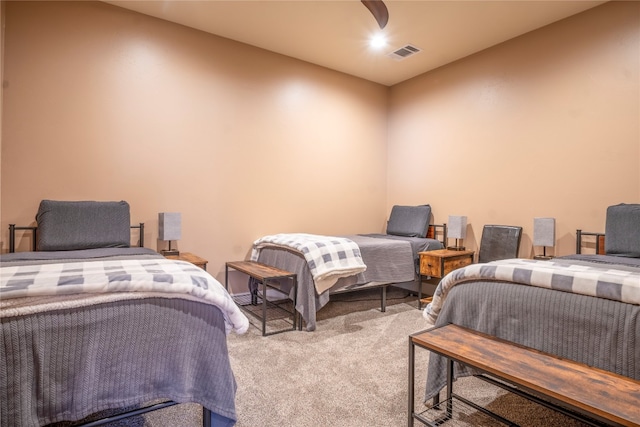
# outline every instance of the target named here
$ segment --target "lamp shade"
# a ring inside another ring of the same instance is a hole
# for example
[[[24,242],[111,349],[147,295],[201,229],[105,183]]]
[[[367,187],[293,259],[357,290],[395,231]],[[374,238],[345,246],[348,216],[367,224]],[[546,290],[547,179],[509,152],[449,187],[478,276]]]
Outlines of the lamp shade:
[[[463,239],[466,237],[467,221],[467,216],[451,216],[451,214],[448,218],[447,235],[448,237],[458,239]]]
[[[555,246],[555,218],[548,218],[536,217],[534,219],[533,242],[534,246],[542,246],[551,247]]]
[[[181,213],[166,212],[162,213],[159,213],[159,239],[167,241],[175,240],[179,240],[181,237]]]

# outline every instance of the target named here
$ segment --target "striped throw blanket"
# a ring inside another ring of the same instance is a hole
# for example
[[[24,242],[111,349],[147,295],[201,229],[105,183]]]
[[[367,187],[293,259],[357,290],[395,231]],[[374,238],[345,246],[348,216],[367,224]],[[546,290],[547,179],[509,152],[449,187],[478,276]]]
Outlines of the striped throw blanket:
[[[258,260],[260,250],[265,247],[272,246],[286,248],[301,253],[304,257],[307,263],[314,281],[316,289],[319,294],[331,288],[340,278],[355,275],[366,270],[358,245],[352,240],[345,238],[298,233],[285,233],[262,237],[254,242],[251,257],[252,262]]]
[[[475,264],[453,271],[443,278],[437,287],[432,302],[426,306],[422,314],[431,324],[435,322],[450,289],[457,284],[474,281],[500,281],[540,287],[591,296],[609,299],[621,302],[640,305],[640,270],[635,271],[618,269],[610,265],[587,265],[525,259],[509,259],[479,264]]]
[[[228,293],[218,281],[205,271],[187,262],[161,258],[157,259],[98,260],[0,267],[0,299],[5,300],[19,297],[74,295],[86,293],[137,292],[163,293],[170,297],[178,298],[182,295],[199,298],[202,302],[217,306],[222,312],[225,319],[227,332],[234,330],[238,333],[244,333],[248,328],[249,322]]]

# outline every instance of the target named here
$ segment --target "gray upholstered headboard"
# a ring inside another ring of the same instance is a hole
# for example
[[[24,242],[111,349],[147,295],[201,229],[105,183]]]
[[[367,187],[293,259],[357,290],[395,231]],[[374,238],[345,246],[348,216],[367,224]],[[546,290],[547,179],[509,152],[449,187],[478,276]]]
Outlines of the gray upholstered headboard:
[[[640,257],[640,204],[620,204],[608,207],[606,216],[605,235],[605,253],[609,255],[614,255],[632,257]]]
[[[607,207],[605,232],[585,232],[580,229],[576,230],[576,254],[582,254],[582,246],[587,244],[583,239],[586,236],[595,237],[595,250],[596,254],[602,254],[629,257],[640,258],[640,204],[625,204],[623,203]]]
[[[37,227],[17,227],[13,224],[10,225],[10,252],[15,251],[15,229],[33,229],[35,250],[44,251],[78,250],[85,249],[130,247],[131,235],[130,228],[140,228],[140,247],[144,247],[144,226],[142,222],[137,226],[130,226],[130,207],[126,201],[66,201],[42,200],[36,215]]]
[[[36,221],[38,225],[37,242],[37,251],[44,251],[90,249],[112,247],[130,247],[130,221],[129,204],[124,201],[115,202],[42,200],[36,215]]]
[[[413,237],[426,237],[429,226],[431,212],[431,208],[429,204],[417,206],[406,206],[394,205],[387,223],[386,234]]]

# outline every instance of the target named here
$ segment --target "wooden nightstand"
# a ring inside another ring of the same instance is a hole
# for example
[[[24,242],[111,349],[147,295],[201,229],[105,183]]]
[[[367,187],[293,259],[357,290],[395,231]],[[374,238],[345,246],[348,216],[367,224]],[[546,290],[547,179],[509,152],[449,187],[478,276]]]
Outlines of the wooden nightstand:
[[[188,252],[182,252],[178,255],[165,255],[166,258],[169,259],[184,261],[189,262],[201,268],[206,271],[206,268],[208,261],[198,256]]]
[[[421,309],[422,303],[427,301],[429,298],[422,299],[422,280],[423,276],[438,278],[442,278],[451,271],[469,265],[473,263],[474,251],[470,251],[466,250],[460,251],[445,249],[419,252],[420,260],[420,282],[418,294],[419,301],[418,308]]]
[[[423,252],[419,252],[420,260],[420,275],[441,278],[453,270],[460,268],[473,263],[473,259],[474,251],[458,251],[445,249],[437,250]]]

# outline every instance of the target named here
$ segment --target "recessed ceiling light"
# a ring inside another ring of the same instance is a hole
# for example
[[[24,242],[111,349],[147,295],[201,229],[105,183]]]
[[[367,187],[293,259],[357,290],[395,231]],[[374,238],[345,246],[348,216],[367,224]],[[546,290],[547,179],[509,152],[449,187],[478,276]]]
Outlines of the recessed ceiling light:
[[[370,47],[374,49],[380,49],[386,46],[387,42],[386,37],[382,34],[378,34],[373,36],[370,40]]]

